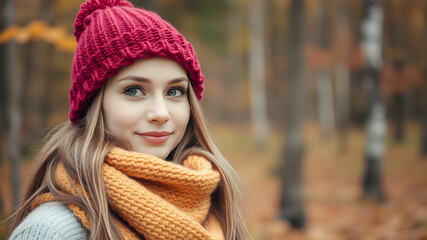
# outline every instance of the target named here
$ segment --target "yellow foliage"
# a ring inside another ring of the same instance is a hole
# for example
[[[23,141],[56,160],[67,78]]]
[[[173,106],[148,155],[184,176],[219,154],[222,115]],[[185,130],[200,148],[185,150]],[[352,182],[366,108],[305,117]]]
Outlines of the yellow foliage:
[[[47,26],[43,21],[37,21],[37,20],[29,23],[29,31],[31,31],[31,37],[32,35],[34,39],[38,40],[43,34]]]
[[[75,40],[74,36],[68,37],[60,38],[55,41],[55,46],[59,49],[69,52],[74,53],[75,49],[76,51],[76,46],[77,44]]]
[[[10,41],[10,39],[14,37],[19,30],[17,26],[11,26],[7,28],[2,32],[1,31],[0,38],[0,43],[2,44],[6,42]]]
[[[10,41],[15,41],[20,44],[24,44],[30,41],[45,41],[50,43],[54,45],[59,49],[69,52],[73,53],[77,47],[77,43],[73,35],[67,34],[65,30],[60,27],[53,27],[49,26],[43,21],[35,20],[23,27],[13,25],[8,27],[0,33],[0,45]]]

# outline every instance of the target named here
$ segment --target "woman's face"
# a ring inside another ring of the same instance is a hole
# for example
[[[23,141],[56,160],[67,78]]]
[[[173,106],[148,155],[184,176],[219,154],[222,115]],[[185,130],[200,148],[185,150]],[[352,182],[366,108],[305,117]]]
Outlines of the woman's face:
[[[153,155],[160,158],[165,159],[181,140],[188,124],[190,113],[190,108],[187,93],[189,82],[186,72],[181,65],[171,59],[157,57],[156,58],[144,59],[138,60],[134,63],[120,70],[118,74],[108,80],[105,86],[102,107],[107,127],[114,135],[128,142],[134,151]]]

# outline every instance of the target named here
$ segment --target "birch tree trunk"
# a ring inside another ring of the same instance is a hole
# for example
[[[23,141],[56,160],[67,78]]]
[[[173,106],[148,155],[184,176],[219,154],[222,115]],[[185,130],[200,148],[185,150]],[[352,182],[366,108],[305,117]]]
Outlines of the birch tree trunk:
[[[367,123],[366,159],[365,174],[363,181],[363,190],[364,196],[373,198],[379,201],[385,200],[381,182],[381,171],[384,154],[384,140],[386,132],[385,111],[385,106],[381,97],[380,84],[379,78],[382,65],[382,26],[383,12],[380,0],[365,0],[366,8],[365,16],[362,21],[362,49],[365,59],[365,79],[369,84],[370,88],[371,104],[370,112]]]
[[[279,216],[281,219],[288,220],[294,228],[304,228],[306,223],[302,189],[302,159],[304,148],[302,129],[304,99],[303,82],[304,64],[302,50],[304,35],[304,1],[298,0],[292,0],[290,16],[289,51],[290,55],[289,68],[287,79],[286,100],[285,105],[286,109],[285,134],[285,143],[283,150],[282,161],[284,161],[283,168],[282,184]]]
[[[12,203],[15,211],[18,207],[20,202],[20,190],[21,176],[20,172],[21,158],[21,145],[20,143],[22,123],[21,103],[21,76],[19,66],[19,56],[20,58],[19,48],[16,42],[11,41],[6,44],[5,61],[8,65],[6,69],[6,79],[9,84],[8,89],[9,95],[8,104],[10,129],[9,130],[9,158],[11,170]],[[7,27],[15,23],[16,15],[16,0],[6,0],[4,11],[5,23]]]
[[[265,68],[264,35],[264,0],[252,0],[250,15],[250,27],[251,31],[250,36],[249,70],[251,105],[251,117],[253,126],[253,130],[257,146],[263,146],[267,143],[269,128],[269,124],[267,114],[267,105],[264,75]]]

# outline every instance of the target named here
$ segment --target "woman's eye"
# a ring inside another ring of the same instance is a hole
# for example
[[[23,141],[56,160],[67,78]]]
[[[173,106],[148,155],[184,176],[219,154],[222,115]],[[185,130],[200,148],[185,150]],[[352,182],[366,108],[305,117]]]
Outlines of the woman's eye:
[[[124,91],[125,94],[132,97],[138,97],[143,95],[143,91],[142,91],[141,87],[136,86],[133,86],[126,88]]]
[[[182,89],[178,88],[173,88],[169,90],[166,95],[169,96],[177,97],[181,96],[186,92]]]

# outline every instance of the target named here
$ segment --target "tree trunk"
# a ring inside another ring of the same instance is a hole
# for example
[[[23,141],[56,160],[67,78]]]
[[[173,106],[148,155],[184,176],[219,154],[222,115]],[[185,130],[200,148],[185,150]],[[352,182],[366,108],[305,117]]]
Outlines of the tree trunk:
[[[331,136],[334,126],[334,116],[335,118],[333,96],[332,78],[328,68],[323,66],[318,69],[315,74],[317,88],[318,104],[318,110],[321,133],[322,139],[327,139]],[[320,50],[323,51],[329,51],[331,43],[330,39],[331,31],[329,16],[326,3],[319,4],[319,6],[317,21],[316,47]]]
[[[424,113],[422,114],[421,123],[421,131],[420,151],[422,156],[427,156],[427,110],[424,110]]]
[[[7,72],[6,74],[7,68],[6,64],[8,61],[5,56],[6,56],[6,48],[5,44],[0,44],[0,102],[0,162],[6,158],[5,153],[7,148],[6,148],[4,140],[7,139],[8,123],[7,102],[8,104],[8,93],[7,89],[8,87],[8,83],[6,80]],[[4,11],[0,11],[0,19],[3,19],[0,22],[0,31],[4,30],[6,26],[4,21],[5,17],[4,15],[5,13]],[[5,3],[0,1],[0,9],[4,9]]]
[[[289,221],[294,228],[304,228],[306,223],[302,191],[302,159],[304,148],[302,129],[304,98],[303,94],[304,66],[302,50],[304,35],[304,1],[298,0],[292,0],[290,14],[290,31],[289,35],[290,39],[289,46],[290,59],[289,64],[289,74],[287,78],[286,101],[285,144],[283,150],[282,161],[284,161],[282,175],[282,185],[280,205],[280,218]]]
[[[251,101],[251,117],[253,126],[253,130],[257,146],[263,146],[266,144],[268,137],[269,126],[267,114],[267,104],[265,88],[265,76],[264,69],[265,71],[264,42],[264,0],[252,0],[250,15],[250,27],[251,31],[250,36],[249,70]]]
[[[318,108],[320,125],[321,131],[321,135],[322,139],[327,139],[331,136],[334,126],[334,115],[335,115],[334,111],[333,94],[332,79],[330,74],[327,69],[320,69],[316,71],[316,78],[318,98]]]
[[[427,156],[427,97],[425,93],[421,98],[421,107],[422,111],[421,116],[420,129],[421,133],[420,134],[420,152],[422,156]],[[427,93],[427,69],[425,69],[423,73],[424,73],[424,77],[422,87],[423,91],[421,92]]]
[[[405,111],[404,106],[405,108],[404,97],[404,93],[402,92],[398,92],[393,95],[393,106],[394,108],[393,113],[393,117],[395,124],[394,140],[397,142],[402,142],[404,139],[404,125]]]
[[[287,72],[287,60],[288,56],[287,52],[288,38],[288,34],[285,30],[289,21],[287,14],[283,14],[283,12],[287,11],[289,6],[283,1],[266,1],[266,12],[270,13],[266,16],[266,21],[270,24],[266,24],[267,36],[266,46],[271,46],[266,48],[267,50],[266,59],[266,79],[268,83],[267,88],[267,97],[270,123],[277,125],[283,125],[285,114],[285,109],[283,106],[284,98],[284,94],[286,83],[283,79]]]
[[[348,16],[348,0],[340,0],[337,7],[338,13],[337,23],[338,25],[337,38],[339,50],[339,54],[337,62],[335,66],[336,84],[336,97],[337,119],[337,125],[339,140],[339,145],[338,147],[340,152],[347,152],[347,131],[349,123],[350,107],[350,72],[348,64],[348,61],[350,53],[350,40],[347,36],[349,35],[348,30],[350,27]]]
[[[406,90],[400,89],[392,94],[392,116],[394,123],[394,138],[395,142],[401,142],[404,140],[405,114],[405,94]],[[405,65],[404,60],[400,59],[396,59],[393,63],[394,72],[395,78],[403,81],[405,77],[404,75]],[[408,84],[410,83],[405,83]]]
[[[382,188],[381,171],[384,153],[384,136],[386,131],[385,116],[385,111],[384,104],[378,102],[372,107],[371,112],[367,125],[367,135],[366,158],[365,175],[363,181],[363,188],[365,197],[371,197],[379,201],[385,200],[385,196]]]
[[[55,70],[51,67],[52,61],[53,58],[54,60],[54,47],[51,45],[47,45],[47,50],[46,55],[47,59],[45,63],[43,76],[44,74],[45,78],[44,81],[43,79],[44,85],[43,95],[41,98],[40,107],[41,119],[41,123],[44,128],[48,128],[49,126],[49,117],[51,113],[51,108],[52,100],[51,102],[52,93],[52,89],[54,78],[54,74],[53,70]]]
[[[350,108],[350,71],[348,66],[346,62],[339,60],[335,67],[336,76],[337,80],[336,82],[337,110],[337,121],[339,140],[339,151],[343,153],[343,152],[347,152],[347,131],[349,122]]]
[[[382,65],[382,20],[383,14],[380,0],[366,0],[366,11],[362,23],[362,48],[365,58],[365,80],[369,83],[370,89],[371,103],[371,107],[366,129],[367,133],[366,158],[365,175],[363,181],[363,192],[365,197],[371,197],[379,201],[381,201],[385,199],[381,181],[381,171],[384,154],[384,140],[386,131],[385,112],[385,106],[382,100],[381,96],[379,76]]]
[[[0,80],[0,96],[0,163],[1,165],[6,157],[6,148],[7,150],[6,144],[8,124],[7,103],[8,96],[7,85],[7,81],[5,81],[6,77],[6,70],[7,70],[6,66],[7,60],[4,56],[6,55],[6,49],[4,44],[0,44]],[[4,209],[4,201],[3,194],[0,190],[0,209]],[[0,21],[0,31],[3,31],[5,29],[5,25],[4,21]],[[5,19],[4,12],[0,11],[0,19]],[[4,2],[0,2],[0,9],[4,9]]]
[[[25,104],[23,109],[24,113],[24,131],[28,136],[27,142],[23,142],[24,146],[33,146],[39,143],[43,135],[42,129],[46,129],[49,115],[49,108],[51,92],[50,89],[52,85],[53,78],[51,72],[54,52],[55,50],[51,43],[48,43],[44,41],[32,41],[27,44],[28,50],[26,53],[27,63],[26,61],[27,70],[25,76],[25,82],[23,86],[23,92],[27,93],[25,99],[24,98]],[[53,4],[53,0],[43,0],[41,10],[39,15],[40,19],[51,25]],[[27,147],[25,151],[30,150]]]
[[[227,23],[228,63],[227,69],[228,87],[228,93],[227,95],[228,99],[230,116],[232,121],[237,123],[241,118],[242,115],[241,110],[242,100],[243,98],[241,89],[243,85],[243,57],[239,35],[240,37],[241,22],[240,18],[241,18],[240,10],[238,6],[237,0],[228,0],[229,9],[227,15]]]
[[[9,121],[10,125],[9,134],[9,158],[11,170],[12,200],[14,211],[18,208],[20,201],[20,188],[21,176],[20,172],[21,158],[21,143],[20,145],[22,116],[21,105],[21,76],[19,66],[19,47],[16,42],[12,41],[6,43],[6,52],[4,56],[6,59],[7,66],[6,74],[6,78],[9,84],[8,88],[9,94]],[[16,15],[16,1],[12,0],[7,0],[5,6],[4,11],[5,23],[7,27],[15,23]]]

